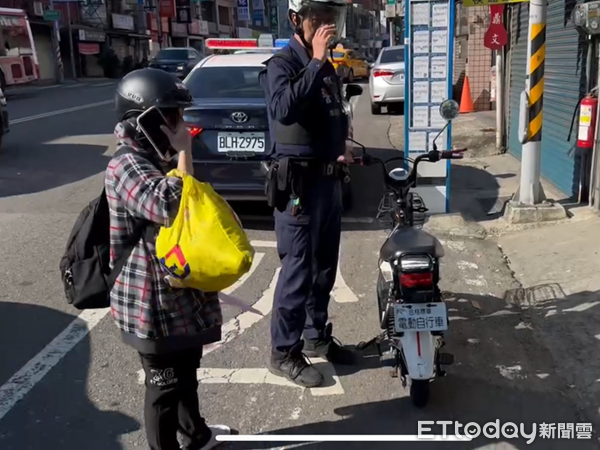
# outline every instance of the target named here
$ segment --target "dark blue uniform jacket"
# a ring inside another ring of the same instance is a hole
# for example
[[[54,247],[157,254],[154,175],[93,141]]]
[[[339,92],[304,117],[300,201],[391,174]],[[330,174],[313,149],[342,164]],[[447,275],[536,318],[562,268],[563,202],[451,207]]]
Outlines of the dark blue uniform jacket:
[[[343,108],[340,90],[340,81],[332,64],[328,60],[324,63],[316,59],[311,59],[307,51],[296,39],[292,38],[289,45],[281,50],[266,62],[267,68],[260,74],[260,83],[265,91],[271,139],[274,144],[275,157],[289,156],[306,157],[313,157],[326,162],[332,162],[345,152],[345,142],[348,136],[348,118]]]

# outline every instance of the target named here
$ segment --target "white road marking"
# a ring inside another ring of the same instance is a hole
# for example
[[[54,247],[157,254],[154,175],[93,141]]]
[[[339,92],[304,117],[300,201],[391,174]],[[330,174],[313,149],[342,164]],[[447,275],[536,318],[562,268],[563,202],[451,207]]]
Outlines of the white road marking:
[[[337,303],[343,303],[358,302],[358,298],[354,293],[347,285],[341,273],[340,266],[338,263],[335,283],[331,295]],[[276,248],[277,244],[276,241],[272,241],[252,240],[250,243],[253,247],[258,248],[262,247],[271,248]],[[339,260],[341,261],[341,250],[340,252]]]
[[[273,217],[269,215],[240,215],[239,217],[242,221],[265,222],[273,222]],[[342,217],[341,220],[342,223],[361,223],[370,224],[374,222],[374,219],[370,217]]]
[[[240,279],[231,286],[223,291],[222,292],[228,295],[232,293],[248,280],[251,275],[253,274],[265,255],[266,254],[257,252],[254,257],[251,267],[247,273],[243,275]]]
[[[202,368],[197,371],[198,381],[202,384],[267,384],[300,389],[305,389],[282,377],[273,374],[266,368],[251,368],[233,369],[211,368]],[[326,383],[334,382],[331,386],[312,388],[310,389],[312,396],[344,395],[344,390],[332,364],[320,358],[312,358],[311,361],[325,377]]]
[[[274,292],[281,268],[277,268],[268,288],[257,302],[252,305],[251,310],[246,311],[224,324],[222,328],[223,337],[221,341],[204,347],[204,356],[220,348],[242,334],[271,312],[273,306]],[[200,383],[216,383],[223,384],[230,383],[253,384],[274,384],[297,387],[296,385],[273,375],[265,368],[251,369],[224,369],[202,368],[198,371]],[[322,372],[326,380],[333,381],[331,385],[311,389],[311,393],[316,396],[333,395],[344,395],[344,390],[332,364],[320,358],[314,358],[310,361]],[[144,384],[145,380],[144,370],[138,370],[138,384]]]
[[[340,264],[341,259],[342,261],[341,246],[340,247],[340,251],[336,273],[336,277],[334,286],[332,290],[331,295],[337,303],[343,303],[358,302],[358,298],[354,293],[347,285],[341,273]]]
[[[89,86],[89,84],[87,83],[77,83],[79,84],[74,84],[65,86],[62,88],[67,88],[84,87]]]
[[[324,386],[310,389],[313,396],[342,395],[344,394],[344,390],[342,386],[339,378],[336,373],[334,366],[329,362],[322,358],[310,358],[310,362],[320,371],[324,378],[326,383],[333,381],[333,384],[329,386]]]
[[[62,332],[57,336],[41,351],[26,364],[5,383],[0,388],[0,420],[46,375],[71,350],[106,316],[110,308],[84,311]]]
[[[94,84],[96,83],[90,85],[92,86],[97,87],[109,86],[114,85],[117,83],[115,82],[107,82],[106,83]]]
[[[197,370],[198,381],[203,384],[269,384],[295,388],[304,389],[282,377],[277,376],[271,373],[268,369],[264,368],[225,369],[205,368]]]
[[[281,269],[279,267],[275,272],[270,284],[261,297],[252,307],[257,312],[249,311],[243,313],[229,321],[222,327],[222,335],[225,337],[217,343],[204,347],[204,355],[206,355],[222,346],[242,334],[261,319],[269,314],[272,309],[275,288],[279,274]]]
[[[252,305],[252,311],[247,311],[230,320],[222,326],[222,340],[216,343],[208,345],[204,347],[204,356],[218,349],[235,338],[242,334],[262,318],[269,314],[272,309],[274,292],[280,269],[279,267],[275,272],[271,282],[268,288],[257,302]],[[144,384],[145,378],[144,370],[138,370],[138,384]]]
[[[254,247],[260,247],[273,248],[277,248],[277,244],[276,241],[269,241],[257,240],[253,240],[249,243]]]
[[[12,125],[28,122],[44,118],[60,115],[78,111],[107,105],[115,103],[113,99],[109,100],[68,108],[35,115],[12,120],[11,120],[9,124]]]

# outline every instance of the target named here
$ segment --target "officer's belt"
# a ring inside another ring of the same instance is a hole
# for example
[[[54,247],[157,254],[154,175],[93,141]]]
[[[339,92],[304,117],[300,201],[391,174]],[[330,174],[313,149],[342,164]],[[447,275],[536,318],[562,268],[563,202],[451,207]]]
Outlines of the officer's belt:
[[[301,172],[297,175],[313,175],[329,177],[335,177],[342,178],[344,173],[341,165],[336,162],[328,162],[328,163],[314,159],[293,158],[285,158],[287,164],[291,164],[293,170],[299,170]],[[283,161],[283,158],[280,163]]]

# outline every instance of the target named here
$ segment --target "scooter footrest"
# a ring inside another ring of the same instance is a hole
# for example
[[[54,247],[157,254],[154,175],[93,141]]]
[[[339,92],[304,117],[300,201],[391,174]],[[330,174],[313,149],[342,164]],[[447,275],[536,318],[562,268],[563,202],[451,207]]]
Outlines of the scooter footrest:
[[[454,362],[454,355],[449,353],[439,353],[438,356],[438,361],[440,365],[452,365]]]

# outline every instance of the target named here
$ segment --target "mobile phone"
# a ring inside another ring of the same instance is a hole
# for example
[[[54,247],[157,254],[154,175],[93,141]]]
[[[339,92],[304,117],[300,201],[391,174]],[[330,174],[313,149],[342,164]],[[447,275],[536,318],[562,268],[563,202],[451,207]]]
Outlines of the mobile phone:
[[[162,131],[161,126],[162,125],[169,127],[169,125],[166,119],[160,110],[156,107],[151,107],[138,116],[137,123],[140,129],[162,159],[166,161],[169,161],[175,157],[177,153],[175,149],[173,148],[167,135]]]

